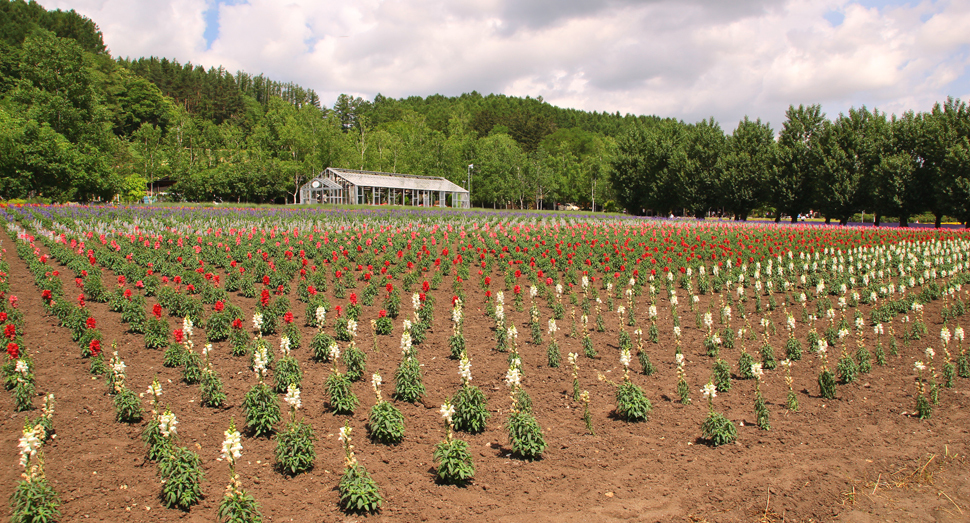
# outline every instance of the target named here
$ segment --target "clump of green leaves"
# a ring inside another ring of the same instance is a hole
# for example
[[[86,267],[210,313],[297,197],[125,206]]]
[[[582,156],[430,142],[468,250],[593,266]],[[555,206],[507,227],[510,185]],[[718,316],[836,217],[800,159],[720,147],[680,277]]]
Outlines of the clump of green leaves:
[[[336,414],[353,414],[358,404],[358,400],[352,390],[352,383],[346,374],[340,373],[337,363],[340,357],[340,351],[335,342],[330,346],[330,359],[333,364],[331,375],[327,378],[325,386],[330,398],[330,406]]]
[[[312,468],[316,456],[314,447],[315,435],[311,425],[304,420],[297,418],[297,412],[301,405],[300,390],[297,386],[291,384],[288,388],[284,400],[290,407],[290,421],[283,430],[277,434],[277,444],[275,452],[277,469],[281,472],[293,476],[308,471]]]
[[[712,379],[719,392],[725,392],[730,391],[732,386],[730,366],[727,362],[719,358],[714,365],[712,373]]]
[[[366,371],[367,355],[364,351],[357,347],[355,342],[351,342],[350,346],[343,353],[342,360],[347,369],[346,374],[347,378],[352,382],[360,381]]]
[[[513,454],[530,461],[540,458],[546,446],[541,428],[531,412],[531,401],[525,402],[522,397],[528,398],[521,386],[521,364],[517,358],[510,366],[505,380],[510,389],[512,402],[512,406],[509,417],[506,422],[506,427],[511,445]]]
[[[46,479],[43,469],[44,462],[42,446],[49,436],[43,423],[32,423],[26,418],[20,443],[21,451],[21,464],[24,468],[23,478],[17,485],[10,497],[11,515],[11,523],[44,523],[56,521],[60,515],[59,509],[60,503],[59,496]]]
[[[184,447],[180,447],[173,444],[171,450],[159,461],[159,471],[163,482],[162,491],[162,499],[167,507],[186,510],[203,499],[201,484],[204,474],[201,461],[198,455]]]
[[[714,447],[722,445],[732,443],[737,440],[737,430],[733,423],[723,415],[715,411],[713,407],[713,400],[716,396],[716,386],[710,381],[702,390],[703,394],[707,397],[708,401],[709,411],[708,416],[702,425],[702,438]]]
[[[241,455],[242,448],[241,441],[241,436],[235,427],[234,421],[231,417],[229,429],[225,432],[226,438],[223,443],[222,458],[228,460],[230,471],[230,483],[227,488],[218,510],[218,518],[224,523],[258,523],[262,521],[258,504],[252,496],[242,489],[235,467],[236,461]]]
[[[383,399],[381,391],[382,377],[376,373],[372,377],[372,387],[377,398],[377,403],[371,408],[368,426],[371,438],[385,444],[397,444],[403,439],[405,430],[403,414],[391,403]]]
[[[256,359],[256,371],[259,382],[247,392],[242,406],[246,417],[246,424],[249,431],[255,436],[269,435],[273,433],[275,425],[282,419],[276,396],[270,387],[263,382],[263,377],[265,373],[265,361],[261,355],[257,354]]]
[[[341,427],[339,439],[343,446],[345,454],[345,463],[344,472],[338,485],[338,490],[340,498],[340,505],[343,510],[354,513],[373,513],[379,510],[383,502],[377,483],[372,479],[365,467],[358,462],[352,450],[351,437],[352,430],[348,423]]]
[[[463,485],[473,478],[475,470],[472,458],[468,450],[468,444],[462,440],[454,437],[453,430],[453,417],[455,410],[451,404],[446,402],[440,409],[446,425],[447,435],[446,439],[436,444],[433,455],[433,459],[438,465],[436,472],[436,477],[439,482],[450,484]]]

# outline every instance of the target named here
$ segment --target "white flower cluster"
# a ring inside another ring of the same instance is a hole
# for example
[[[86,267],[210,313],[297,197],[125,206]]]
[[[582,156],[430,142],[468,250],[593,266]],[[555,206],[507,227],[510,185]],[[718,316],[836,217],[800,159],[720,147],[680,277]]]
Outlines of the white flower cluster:
[[[567,356],[567,360],[568,362],[571,366],[575,366],[577,362],[578,355],[579,354],[570,352]]]
[[[186,338],[191,338],[194,332],[193,329],[194,325],[192,321],[189,317],[184,317],[182,329],[184,334]]]
[[[533,299],[537,296],[538,292],[538,290],[536,286],[530,286],[529,295],[530,293],[530,298]]]
[[[450,426],[455,412],[454,406],[447,402],[445,402],[441,407],[439,411],[446,423]]]
[[[286,336],[282,336],[280,339],[280,351],[284,357],[290,355],[290,339]]]
[[[754,377],[758,379],[762,379],[764,374],[763,368],[761,363],[755,363],[751,365],[751,373]]]
[[[503,321],[505,317],[504,311],[504,307],[500,302],[495,308],[495,315],[497,320],[502,321]]]
[[[717,390],[715,385],[711,382],[708,382],[701,390],[703,395],[710,400],[713,400],[717,396],[716,392]]]
[[[160,397],[162,394],[162,388],[159,382],[155,378],[149,386],[146,393],[154,397]]]
[[[926,370],[926,365],[921,361],[916,361],[914,364],[914,369],[918,372],[920,373]]]
[[[262,331],[263,321],[263,315],[259,312],[255,312],[252,319],[253,326],[254,330],[258,331]]]
[[[316,308],[315,312],[315,316],[316,326],[319,328],[323,328],[326,320],[326,316],[327,312],[325,308],[321,305]]]
[[[289,384],[284,399],[284,400],[292,409],[297,410],[302,407],[301,396],[301,391],[299,387],[294,384]]]
[[[508,327],[507,331],[508,337],[512,339],[513,340],[517,340],[518,335],[517,328],[513,325],[509,327]]]
[[[623,367],[627,368],[630,366],[632,359],[631,352],[629,348],[624,348],[620,354],[620,362]]]
[[[517,389],[520,385],[521,375],[519,368],[516,366],[510,366],[505,377],[505,382],[507,386],[513,389]]]
[[[420,294],[416,292],[412,294],[411,300],[412,308],[415,310],[419,309],[421,305],[420,298]]]
[[[178,421],[175,414],[168,410],[159,416],[158,421],[160,434],[165,437],[169,437],[177,434],[177,427]]]
[[[466,355],[463,355],[459,363],[459,375],[461,379],[464,383],[468,383],[472,380],[471,369],[471,364],[469,360]]]
[[[452,319],[453,323],[457,324],[461,322],[462,316],[462,310],[460,304],[456,304],[452,311]]]
[[[548,321],[548,332],[549,334],[553,334],[558,331],[558,327],[554,318],[550,318]]]
[[[328,349],[329,356],[332,362],[336,362],[340,357],[341,352],[339,346],[335,342],[331,342],[331,343]]]
[[[253,354],[253,370],[259,377],[265,376],[267,370],[268,356],[266,347],[261,344],[259,344]]]
[[[409,331],[405,330],[402,334],[400,343],[400,347],[404,355],[410,354],[412,346],[412,338]]]
[[[356,321],[352,319],[347,319],[347,331],[351,334],[352,339],[356,337],[357,333],[358,325]]]
[[[241,444],[241,435],[237,430],[229,429],[224,432],[225,438],[223,444],[221,454],[221,459],[225,459],[232,463],[241,456],[242,445]]]
[[[338,440],[345,446],[349,445],[351,440],[352,428],[346,425],[340,428],[339,431]]]
[[[18,447],[20,448],[20,465],[26,468],[30,459],[34,458],[42,445],[45,435],[45,430],[42,425],[37,424],[30,428],[24,428],[23,434],[19,441]]]

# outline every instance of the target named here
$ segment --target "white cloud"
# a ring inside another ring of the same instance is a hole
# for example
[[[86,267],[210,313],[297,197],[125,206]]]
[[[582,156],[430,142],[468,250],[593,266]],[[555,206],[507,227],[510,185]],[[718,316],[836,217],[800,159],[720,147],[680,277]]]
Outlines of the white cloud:
[[[552,104],[589,110],[671,116],[694,122],[711,115],[729,130],[745,115],[766,119],[778,130],[788,104],[821,103],[829,117],[861,104],[898,113],[909,109],[925,110],[948,95],[969,98],[970,2],[959,0],[869,7],[845,0],[750,0],[731,2],[720,0],[366,0],[350,2],[303,0],[257,0],[219,7],[219,36],[206,51],[204,13],[209,5],[203,0],[41,0],[46,8],[75,9],[98,23],[114,56],[165,56],[208,66],[222,65],[315,89],[328,104],[342,91],[371,98],[378,92],[394,97],[471,92],[540,96]],[[845,16],[837,26],[825,19],[833,11]]]

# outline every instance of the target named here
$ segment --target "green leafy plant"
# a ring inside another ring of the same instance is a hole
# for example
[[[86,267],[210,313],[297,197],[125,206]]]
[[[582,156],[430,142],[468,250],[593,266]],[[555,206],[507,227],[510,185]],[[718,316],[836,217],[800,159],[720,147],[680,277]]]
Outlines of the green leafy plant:
[[[436,477],[439,482],[448,484],[463,485],[473,478],[475,470],[471,455],[468,450],[468,444],[464,441],[453,436],[453,417],[455,410],[451,404],[447,402],[441,406],[440,411],[445,421],[447,433],[446,439],[436,444],[433,454],[433,460],[437,464]]]
[[[45,523],[58,521],[60,501],[57,493],[47,480],[44,473],[44,463],[42,447],[49,435],[43,424],[38,423],[34,424],[25,419],[25,424],[19,446],[21,450],[20,464],[24,469],[23,478],[17,485],[10,497],[11,515],[10,521],[16,523]]]
[[[719,358],[714,365],[712,373],[712,379],[719,392],[725,392],[730,391],[732,386],[730,366],[727,362]]]
[[[330,397],[330,405],[335,414],[353,414],[359,402],[352,390],[352,383],[346,375],[340,372],[337,363],[340,357],[340,351],[336,343],[332,343],[330,350],[330,358],[333,365],[331,374],[327,379],[325,384],[327,392]]]
[[[524,408],[520,399],[521,386],[520,382],[521,376],[521,370],[514,362],[508,370],[505,380],[510,389],[512,404],[506,426],[513,454],[530,461],[540,458],[546,446],[541,428],[529,409]]]
[[[247,392],[242,405],[246,418],[246,425],[249,431],[255,436],[269,435],[273,433],[275,425],[282,419],[277,399],[271,388],[262,381],[266,371],[265,362],[262,354],[256,353],[255,371],[259,382]]]
[[[716,396],[716,386],[710,381],[701,391],[707,397],[709,409],[708,416],[702,425],[702,439],[712,446],[718,446],[731,443],[737,440],[737,429],[731,421],[721,414],[715,411],[713,407],[713,400]]]
[[[226,399],[226,394],[223,390],[223,384],[216,371],[212,369],[210,364],[202,372],[202,377],[200,383],[200,392],[201,398],[200,402],[203,406],[212,407],[218,407],[222,406]]]
[[[373,513],[379,510],[383,502],[377,483],[372,479],[365,467],[358,462],[352,450],[351,437],[352,430],[348,422],[340,430],[339,440],[342,444],[345,454],[345,463],[344,472],[338,485],[338,490],[340,498],[340,505],[343,510],[354,513]]]
[[[396,444],[403,440],[405,430],[403,414],[391,403],[383,399],[381,391],[382,377],[376,373],[372,377],[372,387],[377,398],[377,403],[371,408],[368,426],[371,438],[385,444]]]
[[[487,422],[491,415],[487,408],[487,399],[484,393],[477,387],[471,384],[471,363],[464,353],[459,363],[459,372],[462,382],[458,390],[448,403],[453,406],[455,412],[452,419],[454,430],[472,433],[479,433],[485,430]]]
[[[231,417],[229,429],[225,433],[226,438],[223,443],[221,457],[229,462],[230,474],[230,481],[219,507],[217,515],[220,520],[225,523],[260,523],[262,519],[258,504],[252,496],[242,489],[236,469],[236,460],[241,457],[242,446],[240,433],[236,430],[234,421]]]
[[[185,511],[201,500],[203,496],[201,482],[204,476],[201,460],[198,455],[184,447],[180,447],[173,444],[171,450],[159,461],[159,470],[162,480],[162,500],[168,508],[179,508]]]
[[[281,472],[293,476],[311,470],[316,456],[314,447],[315,435],[311,425],[304,420],[297,418],[297,412],[301,405],[300,390],[297,386],[291,384],[288,388],[284,400],[290,407],[290,421],[282,431],[277,434],[277,444],[275,453],[277,469]]]
[[[347,370],[346,375],[351,382],[359,381],[363,376],[366,371],[367,355],[364,351],[357,347],[355,342],[351,342],[347,349],[343,353],[342,360]]]

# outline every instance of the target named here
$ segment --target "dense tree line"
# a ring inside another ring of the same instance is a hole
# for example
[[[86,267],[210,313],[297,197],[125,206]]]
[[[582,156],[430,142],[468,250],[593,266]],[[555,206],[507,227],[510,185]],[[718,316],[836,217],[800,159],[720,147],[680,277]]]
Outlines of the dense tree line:
[[[661,213],[681,211],[700,218],[720,208],[740,219],[746,219],[754,209],[765,208],[773,210],[777,220],[786,213],[794,222],[798,215],[815,211],[829,220],[845,223],[856,213],[869,212],[877,224],[885,217],[895,217],[905,226],[913,216],[925,213],[934,214],[937,227],[945,215],[966,223],[970,217],[970,114],[966,103],[951,98],[924,113],[908,112],[898,117],[862,107],[828,120],[818,105],[789,107],[777,141],[769,125],[745,118],[730,135],[725,135],[714,121],[691,124],[668,120],[635,125],[617,140],[617,153],[612,162],[612,180],[620,203],[631,213],[639,214],[649,210]]]
[[[257,75],[187,64],[163,58],[112,59],[94,22],[73,12],[47,11],[32,1],[0,0],[0,197],[69,200],[137,200],[158,182],[174,182],[168,197],[195,201],[292,202],[302,184],[328,166],[444,177],[462,186],[471,183],[473,205],[486,207],[547,208],[563,202],[640,214],[647,211],[705,216],[716,208],[742,219],[765,208],[793,217],[811,210],[843,223],[859,210],[903,221],[925,212],[966,221],[970,216],[970,114],[964,102],[950,99],[926,113],[907,113],[897,118],[864,107],[828,120],[819,106],[791,107],[779,135],[764,122],[744,118],[729,135],[712,119],[691,124],[671,119],[556,108],[540,98],[471,94],[393,99],[378,94],[373,101],[342,94],[328,109],[312,90]]]

